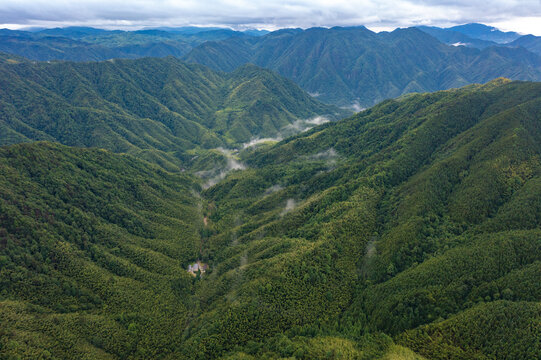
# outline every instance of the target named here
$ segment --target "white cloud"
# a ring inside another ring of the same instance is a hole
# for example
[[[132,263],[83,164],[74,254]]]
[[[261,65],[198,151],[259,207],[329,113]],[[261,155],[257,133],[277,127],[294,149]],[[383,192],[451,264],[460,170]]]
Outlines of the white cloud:
[[[506,29],[522,31],[541,35],[541,2],[537,0],[496,0],[489,3],[461,0],[450,1],[424,0],[318,0],[208,0],[204,1],[188,0],[134,0],[130,1],[108,0],[2,0],[0,4],[0,24],[10,24],[10,28],[24,25],[40,26],[81,25],[98,26],[114,28],[132,28],[150,26],[219,25],[237,28],[268,28],[325,26],[344,25],[364,25],[373,29],[389,29],[422,24],[443,26],[469,22],[482,22],[492,24],[504,24]],[[528,17],[528,26],[521,21]]]

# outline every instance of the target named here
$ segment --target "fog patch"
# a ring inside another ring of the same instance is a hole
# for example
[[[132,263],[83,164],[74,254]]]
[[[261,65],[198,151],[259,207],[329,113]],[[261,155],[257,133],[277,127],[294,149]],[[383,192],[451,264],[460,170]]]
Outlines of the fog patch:
[[[269,195],[279,191],[283,189],[284,187],[280,185],[273,185],[265,190],[264,195]]]
[[[313,155],[311,155],[311,158],[317,160],[324,160],[335,159],[338,157],[338,153],[331,147],[331,148]]]
[[[284,209],[281,213],[280,215],[283,216],[288,213],[295,209],[297,205],[295,200],[291,198],[287,199],[285,208]]]
[[[307,124],[311,124],[316,125],[316,126],[321,125],[330,121],[329,119],[323,116],[319,116],[305,120]]]
[[[336,163],[340,156],[339,155],[332,147],[328,149],[318,153],[308,156],[308,159],[311,160],[324,161],[327,167],[328,167],[327,171],[333,170],[336,164]]]
[[[272,137],[264,138],[254,138],[248,142],[243,144],[242,145],[242,149],[244,149],[258,145],[262,143],[269,142],[279,142],[283,140],[283,136],[278,135],[277,137],[271,138]]]
[[[220,147],[215,150],[220,151],[226,158],[226,162],[225,167],[218,167],[214,169],[201,171],[194,173],[198,176],[204,179],[208,179],[206,183],[202,185],[203,189],[207,189],[215,185],[226,177],[228,173],[234,170],[242,170],[246,169],[246,166],[235,158],[235,153],[231,150]]]
[[[359,102],[358,100],[354,100],[349,106],[346,106],[342,107],[343,109],[352,110],[357,113],[358,112],[360,112],[366,109],[367,108],[362,107]]]
[[[306,119],[299,119],[292,123],[284,127],[280,133],[282,137],[286,137],[310,130],[314,127],[326,123],[330,121],[329,119],[323,116],[317,116],[312,118]]]

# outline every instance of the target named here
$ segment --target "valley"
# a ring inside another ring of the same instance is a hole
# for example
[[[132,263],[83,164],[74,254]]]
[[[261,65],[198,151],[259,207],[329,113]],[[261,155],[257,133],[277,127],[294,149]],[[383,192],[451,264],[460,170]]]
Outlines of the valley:
[[[476,23],[447,28],[422,26],[376,33],[364,27],[284,28],[274,31],[234,30],[217,27],[163,27],[130,31],[96,29],[83,26],[26,31],[0,30],[0,57],[0,359],[377,359],[384,360],[537,359],[541,354],[541,81],[541,63],[534,38]]]

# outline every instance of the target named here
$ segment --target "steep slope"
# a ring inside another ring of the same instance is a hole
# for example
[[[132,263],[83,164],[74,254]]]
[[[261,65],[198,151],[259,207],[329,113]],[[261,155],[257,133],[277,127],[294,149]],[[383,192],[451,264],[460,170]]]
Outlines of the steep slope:
[[[71,148],[51,143],[33,143],[0,148],[0,321],[0,358],[124,358],[128,357],[153,358],[169,353],[175,349],[175,339],[182,335],[181,325],[187,316],[192,278],[184,270],[187,264],[197,258],[199,247],[199,228],[203,225],[197,209],[198,199],[192,194],[200,188],[192,177],[184,175],[173,175],[128,156],[115,155],[104,150]]]
[[[214,357],[235,345],[254,346],[259,355],[273,347],[267,340],[283,332],[293,343],[296,337],[335,334],[358,341],[359,351],[366,345],[367,337],[382,331],[429,358],[490,358],[495,356],[501,338],[516,331],[521,340],[508,345],[502,358],[528,358],[541,352],[535,348],[539,318],[539,286],[541,199],[540,124],[541,84],[499,80],[487,84],[387,101],[348,120],[327,124],[274,146],[250,151],[243,160],[251,169],[235,173],[203,193],[208,205],[208,237],[204,242],[204,256],[213,266],[213,272],[195,292],[204,306],[198,318],[190,325],[186,345],[202,357]],[[512,302],[510,312],[492,311],[482,305],[503,299]],[[441,334],[442,341],[424,342],[423,332]],[[491,324],[473,322],[480,310]],[[431,324],[419,333],[402,334],[425,324]],[[498,333],[487,330],[504,323],[507,330]],[[463,339],[451,333],[458,321]],[[516,309],[517,318],[505,317]],[[448,318],[449,326],[438,321]]]
[[[500,79],[488,83],[428,94],[413,94],[387,101],[342,121],[328,123],[271,145],[266,143],[238,153],[236,170],[198,195],[199,185],[187,174],[171,174],[126,155],[115,155],[102,150],[84,150],[43,143],[14,145],[0,149],[1,208],[0,223],[1,276],[0,320],[8,326],[0,328],[0,356],[80,358],[86,352],[92,358],[249,359],[269,358],[328,359],[526,359],[539,358],[541,230],[541,84]],[[187,281],[185,266],[198,258],[210,266],[204,276]],[[249,75],[255,68],[247,67],[241,71]]]
[[[526,35],[519,38],[508,44],[507,45],[511,47],[522,47],[534,53],[541,55],[541,37],[532,35]]]
[[[336,27],[331,29],[313,28],[305,30],[295,29],[280,30],[258,38],[233,38],[215,42],[207,42],[193,49],[184,59],[188,61],[203,64],[218,70],[229,71],[248,62],[271,69],[294,81],[307,91],[323,101],[356,108],[370,106],[382,100],[413,92],[433,91],[463,86],[471,83],[488,81],[500,76],[523,80],[541,80],[541,58],[522,49],[503,50],[491,48],[480,50],[462,47],[446,46],[427,34],[415,28],[396,30],[390,33],[374,33],[363,27],[345,28]]]
[[[187,65],[171,57],[162,59],[119,60],[97,63],[82,63],[60,62],[56,63],[6,62],[0,65],[0,129],[0,145],[37,140],[57,141],[67,145],[105,148],[117,152],[136,154],[156,162],[169,169],[177,168],[189,159],[183,152],[197,147],[208,148],[231,146],[249,141],[254,137],[276,136],[283,127],[302,119],[328,114],[341,113],[339,109],[316,102],[290,81],[281,78],[266,70],[248,66],[231,74],[217,73],[198,65]]]

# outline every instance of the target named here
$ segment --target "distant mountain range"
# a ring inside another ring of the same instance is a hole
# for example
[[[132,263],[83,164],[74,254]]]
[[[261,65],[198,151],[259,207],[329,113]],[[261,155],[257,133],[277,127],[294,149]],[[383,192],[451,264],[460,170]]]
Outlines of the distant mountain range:
[[[315,28],[306,30],[296,29],[279,30],[258,38],[237,37],[204,43],[193,49],[184,57],[185,61],[204,64],[217,70],[230,71],[245,63],[251,63],[271,69],[295,82],[322,101],[349,107],[367,107],[387,98],[396,97],[406,93],[430,91],[458,87],[472,83],[485,82],[500,76],[524,80],[541,80],[541,57],[522,48],[486,46],[482,50],[460,46],[448,46],[426,33],[415,28],[399,29],[392,32],[375,33],[363,27],[346,28],[336,27],[331,29]]]
[[[242,32],[221,28],[206,28],[192,27],[170,28],[147,29],[135,31],[107,30],[85,27],[68,27],[66,28],[40,29],[36,31],[16,31],[4,29],[0,30],[0,51],[17,54],[32,60],[44,61],[51,60],[96,61],[118,58],[163,57],[170,55],[180,57],[187,53],[193,47],[203,42],[211,40],[219,40],[236,36],[259,36],[265,34],[265,31],[249,30]]]
[[[274,71],[292,80],[321,101],[356,110],[367,107],[386,99],[413,92],[433,91],[463,86],[472,83],[482,83],[501,76],[521,80],[541,80],[541,38],[532,35],[522,36],[513,32],[503,32],[483,24],[469,24],[448,28],[425,27],[401,29],[390,32],[375,33],[363,27],[346,27],[299,29],[286,29],[270,32],[251,30],[242,32],[214,27],[166,27],[131,31],[107,30],[84,27],[73,27],[24,31],[0,30],[0,51],[16,54],[34,60],[50,60],[97,61],[115,58],[164,57],[171,55],[193,63],[199,63],[220,71],[231,71],[244,64],[251,63]]]
[[[433,36],[445,44],[456,46],[464,46],[482,49],[491,46],[522,47],[530,51],[541,55],[541,37],[530,35],[521,35],[515,32],[502,32],[495,28],[480,24],[467,24],[448,28],[444,28],[421,26],[417,28]]]

